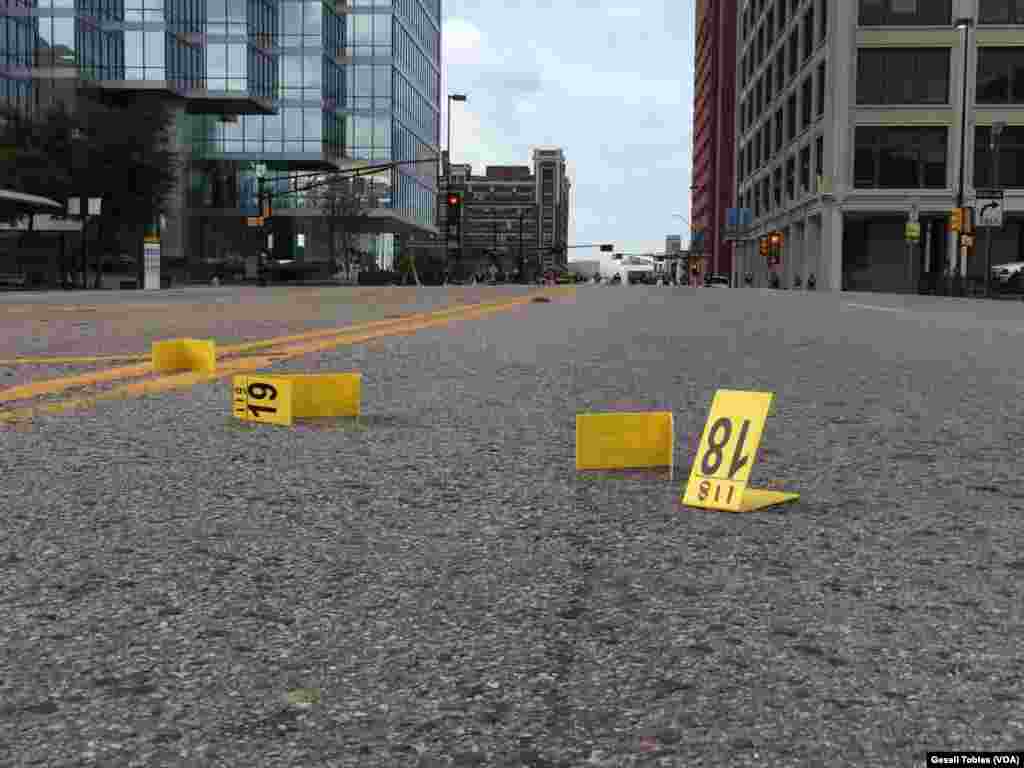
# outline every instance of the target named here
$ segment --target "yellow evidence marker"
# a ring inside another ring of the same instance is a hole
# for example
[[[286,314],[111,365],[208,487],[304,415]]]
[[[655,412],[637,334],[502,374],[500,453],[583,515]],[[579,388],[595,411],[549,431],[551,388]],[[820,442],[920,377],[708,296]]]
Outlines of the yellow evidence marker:
[[[239,375],[233,377],[233,415],[242,420],[291,426],[294,418],[292,381],[289,376]]]
[[[800,494],[787,492],[748,488],[747,484],[755,459],[773,394],[769,393],[721,389],[716,391],[682,501],[687,506],[730,512],[748,512],[798,499]]]
[[[298,418],[359,416],[361,403],[361,374],[355,373],[334,374],[242,375],[233,377],[233,414],[243,420],[290,426]]]
[[[671,412],[653,412],[649,413],[619,413],[577,414],[576,419],[576,470],[633,469],[672,466],[674,445],[673,416]]]
[[[216,365],[215,342],[211,340],[205,341],[187,338],[154,342],[152,346],[152,365],[155,372],[167,372],[185,370],[207,373],[215,372]]]

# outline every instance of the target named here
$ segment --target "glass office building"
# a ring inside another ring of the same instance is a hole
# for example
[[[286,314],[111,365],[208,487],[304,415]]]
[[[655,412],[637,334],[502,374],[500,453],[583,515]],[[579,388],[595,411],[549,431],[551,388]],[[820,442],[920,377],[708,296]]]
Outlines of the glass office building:
[[[257,229],[245,227],[245,217],[257,214],[257,176],[265,174],[274,190],[275,232],[280,218],[282,229],[274,247],[299,258],[320,259],[323,228],[309,195],[287,193],[297,182],[290,174],[388,162],[422,160],[372,178],[374,210],[353,223],[384,262],[394,233],[436,231],[435,208],[440,112],[440,0],[36,0],[6,0],[0,11],[0,100],[30,108],[76,98],[82,86],[127,108],[144,93],[168,99],[177,106],[177,145],[186,158],[179,204],[172,207],[164,264],[188,267],[258,250]],[[293,250],[297,238],[307,244],[304,254]]]
[[[189,118],[188,139],[193,160],[190,189],[191,237],[199,258],[215,265],[261,249],[263,232],[248,228],[238,214],[251,217],[258,213],[258,178],[262,175],[273,194],[274,255],[324,263],[329,251],[327,223],[321,219],[314,193],[289,192],[316,179],[309,172],[409,160],[426,161],[374,175],[369,183],[373,210],[342,225],[359,231],[361,255],[389,267],[393,256],[394,234],[436,230],[435,209],[440,112],[440,0],[404,0],[327,4],[317,0],[280,0],[275,47],[279,61],[274,84],[275,115],[244,115],[230,123],[209,115]]]

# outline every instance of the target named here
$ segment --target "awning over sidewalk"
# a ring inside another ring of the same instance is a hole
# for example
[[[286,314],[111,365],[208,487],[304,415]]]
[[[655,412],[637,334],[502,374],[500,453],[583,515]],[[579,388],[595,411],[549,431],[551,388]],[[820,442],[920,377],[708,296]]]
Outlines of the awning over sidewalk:
[[[0,189],[0,215],[8,218],[19,215],[38,213],[44,212],[63,211],[64,207],[61,203],[48,198],[10,190]]]

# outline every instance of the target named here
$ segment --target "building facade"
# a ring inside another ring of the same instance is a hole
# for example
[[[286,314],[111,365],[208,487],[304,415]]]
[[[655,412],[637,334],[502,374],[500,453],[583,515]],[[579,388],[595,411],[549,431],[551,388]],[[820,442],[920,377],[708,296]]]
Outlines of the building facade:
[[[691,196],[691,249],[698,280],[708,271],[717,274],[730,272],[732,268],[732,243],[722,240],[727,208],[733,206],[736,198],[735,171],[735,116],[737,0],[696,0],[696,20],[693,140],[693,170]]]
[[[125,106],[146,95],[167,100],[175,107],[176,147],[184,158],[180,188],[171,201],[162,234],[163,267],[195,275],[205,265],[251,257],[273,234],[273,255],[326,263],[328,226],[317,193],[297,191],[318,179],[315,173],[404,161],[399,167],[369,177],[361,190],[370,208],[337,223],[360,236],[362,252],[379,263],[391,261],[394,232],[435,232],[440,110],[440,0],[365,0],[359,3],[300,0],[97,0],[89,5],[68,0],[11,0],[0,14],[0,99],[28,108],[71,100],[86,92]],[[260,177],[274,197],[270,229],[247,226],[247,217],[257,215]]]
[[[814,276],[819,290],[918,291],[957,274],[981,279],[984,274],[984,235],[961,253],[948,223],[963,183],[966,207],[976,204],[976,188],[994,186],[989,139],[993,123],[1007,124],[1001,136],[998,186],[1005,188],[1005,225],[993,233],[993,264],[1024,259],[1024,58],[1024,4],[1015,0],[931,0],[907,3],[896,0],[749,0],[743,3],[739,33],[737,176],[740,180],[740,205],[753,210],[754,227],[739,245],[737,272],[753,271],[756,285],[767,285],[774,269],[785,288]],[[768,267],[758,253],[757,237],[782,232],[781,265]],[[921,225],[920,243],[906,243],[904,225],[915,214]],[[965,30],[954,27],[964,17],[973,24]]]
[[[449,252],[448,267],[458,266],[454,271],[473,275],[486,273],[492,264],[502,273],[512,279],[517,275],[534,276],[539,271],[554,270],[565,271],[568,267],[568,252],[551,253],[551,249],[568,244],[571,185],[567,176],[564,153],[561,149],[536,149],[533,153],[533,166],[487,166],[484,175],[472,175],[472,166],[455,164],[450,167],[451,185],[443,178],[438,209],[439,222],[442,233],[434,237],[409,238],[408,245],[417,256],[418,263],[443,262],[448,211],[447,198],[449,190],[462,198],[461,238],[446,241]]]

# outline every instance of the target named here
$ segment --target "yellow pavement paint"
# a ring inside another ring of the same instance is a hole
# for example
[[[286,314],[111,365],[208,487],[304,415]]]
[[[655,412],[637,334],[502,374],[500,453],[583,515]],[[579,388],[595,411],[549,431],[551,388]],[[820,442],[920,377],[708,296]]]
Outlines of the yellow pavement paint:
[[[211,340],[199,340],[187,338],[155,342],[152,346],[152,368],[159,373],[186,370],[192,370],[210,373],[216,370],[216,360],[215,343]]]
[[[800,494],[748,488],[749,477],[755,461],[764,426],[773,397],[772,393],[720,389],[715,394],[682,500],[683,505],[720,511],[747,512],[798,499]]]
[[[470,309],[508,306],[510,300],[513,306],[524,303],[523,298],[496,302],[473,304],[461,304],[438,310],[402,315],[348,326],[320,329],[219,347],[218,357],[222,358],[246,353],[251,351],[277,346],[281,344],[317,338],[325,338],[339,334],[378,327],[385,327],[400,323],[453,314]],[[0,360],[0,366],[82,364],[142,360],[151,360],[151,352],[139,352],[110,355],[49,357],[17,357]],[[127,372],[126,376],[136,375]]]
[[[84,387],[107,382],[148,375],[153,372],[150,363],[112,369],[104,371],[94,371],[76,375],[15,386],[0,390],[0,402],[8,402],[29,399],[59,392],[76,387]]]
[[[580,414],[576,415],[576,470],[586,470],[628,469],[672,466],[674,445],[673,416],[671,412],[651,412],[647,413],[614,413]]]
[[[235,374],[256,371],[287,359],[328,350],[337,346],[357,344],[384,336],[412,335],[421,330],[446,325],[454,321],[476,319],[530,302],[533,297],[527,296],[503,302],[495,302],[484,305],[462,305],[435,313],[423,314],[418,322],[410,322],[410,316],[390,321],[379,321],[360,328],[334,329],[334,337],[323,341],[315,339],[260,356],[232,359],[221,362],[215,373],[189,372],[126,384],[88,397],[72,398],[55,403],[0,411],[0,422],[16,422],[28,419],[38,413],[59,413],[94,405],[100,401],[113,400],[186,389],[201,383],[229,377]],[[152,367],[147,364],[91,373],[0,390],[0,401],[26,399],[72,387],[152,374]],[[67,383],[69,379],[76,379],[76,383]],[[312,332],[319,335],[327,335],[322,332]]]

